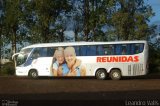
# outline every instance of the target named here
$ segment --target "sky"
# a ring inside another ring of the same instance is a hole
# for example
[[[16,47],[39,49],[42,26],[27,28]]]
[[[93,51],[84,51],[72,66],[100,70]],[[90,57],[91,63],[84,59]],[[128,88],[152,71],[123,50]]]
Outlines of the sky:
[[[152,6],[153,12],[155,13],[155,17],[154,15],[150,20],[150,23],[148,24],[152,24],[158,21],[160,22],[160,0],[145,0],[145,2],[151,6]]]

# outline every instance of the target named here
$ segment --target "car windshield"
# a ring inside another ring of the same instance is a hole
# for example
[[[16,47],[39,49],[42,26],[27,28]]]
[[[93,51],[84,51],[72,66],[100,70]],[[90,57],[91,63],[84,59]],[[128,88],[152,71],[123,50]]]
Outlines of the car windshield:
[[[16,63],[17,65],[21,65],[25,63],[27,58],[28,58],[28,56],[30,53],[32,49],[33,48],[29,48],[25,49],[22,49],[18,55],[16,59]]]

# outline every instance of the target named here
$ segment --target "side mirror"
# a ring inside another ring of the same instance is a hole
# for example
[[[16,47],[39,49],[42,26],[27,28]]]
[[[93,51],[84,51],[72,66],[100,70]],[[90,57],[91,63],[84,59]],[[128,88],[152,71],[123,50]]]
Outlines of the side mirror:
[[[12,60],[14,60],[15,56],[19,55],[21,53],[16,53],[12,55]]]

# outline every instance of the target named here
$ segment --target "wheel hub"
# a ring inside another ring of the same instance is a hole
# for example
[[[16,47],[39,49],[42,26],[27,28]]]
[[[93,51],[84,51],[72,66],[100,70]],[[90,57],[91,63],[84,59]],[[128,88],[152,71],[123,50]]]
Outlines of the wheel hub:
[[[113,72],[113,77],[118,78],[119,76],[119,74],[115,72],[114,74]]]
[[[103,78],[105,77],[105,74],[104,73],[100,73],[100,77]]]
[[[32,75],[34,77],[36,77],[37,76],[35,72],[33,72]]]

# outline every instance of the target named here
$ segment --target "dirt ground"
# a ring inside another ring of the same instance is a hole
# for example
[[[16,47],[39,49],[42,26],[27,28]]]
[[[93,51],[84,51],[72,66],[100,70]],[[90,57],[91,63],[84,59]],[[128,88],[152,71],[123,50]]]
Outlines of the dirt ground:
[[[128,106],[130,105],[134,105],[134,103],[141,103],[141,105],[149,105],[150,102],[154,103],[154,105],[159,106],[160,104],[160,75],[147,75],[147,76],[124,78],[122,80],[114,81],[109,79],[105,80],[98,80],[94,78],[86,77],[88,78],[49,78],[43,77],[36,79],[31,79],[27,77],[5,76],[1,76],[0,79],[0,95],[1,105],[6,106],[5,104],[13,103],[15,106],[19,105],[21,106],[36,105],[49,105],[54,104],[62,105],[67,106],[65,105],[71,106],[69,105],[77,106],[78,104],[83,105],[93,105],[106,105],[106,104],[119,106],[120,105]]]

